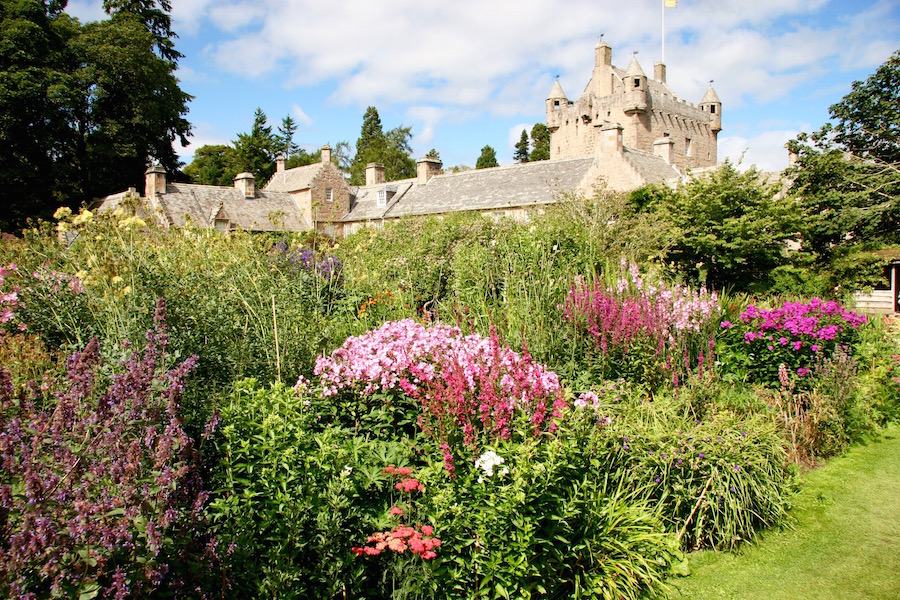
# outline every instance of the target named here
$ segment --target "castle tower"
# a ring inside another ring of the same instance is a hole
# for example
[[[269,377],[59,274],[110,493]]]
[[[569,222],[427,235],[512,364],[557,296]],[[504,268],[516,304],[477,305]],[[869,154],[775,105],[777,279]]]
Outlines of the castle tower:
[[[647,109],[647,98],[648,86],[647,77],[640,66],[636,58],[634,56],[624,74],[623,81],[625,88],[625,103],[623,109],[626,115],[632,116],[637,113],[644,113]]]
[[[558,129],[561,123],[563,110],[567,108],[569,103],[567,98],[558,80],[556,80],[548,95],[546,102],[546,111],[547,125],[551,132],[555,129]]]
[[[602,97],[611,95],[614,90],[614,79],[612,63],[612,48],[607,42],[600,42],[595,47],[595,63],[592,75],[591,83],[592,91],[595,97]]]
[[[721,122],[721,114],[722,106],[720,100],[712,86],[712,81],[700,103],[701,110],[710,113],[710,128],[714,135],[718,133],[722,129]]]

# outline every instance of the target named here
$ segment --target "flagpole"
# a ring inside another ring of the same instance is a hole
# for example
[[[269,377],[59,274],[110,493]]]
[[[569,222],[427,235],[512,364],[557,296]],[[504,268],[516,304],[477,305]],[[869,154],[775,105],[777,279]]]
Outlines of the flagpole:
[[[665,4],[665,0],[661,0],[662,16],[662,57],[661,62],[665,65],[665,10],[666,6]]]

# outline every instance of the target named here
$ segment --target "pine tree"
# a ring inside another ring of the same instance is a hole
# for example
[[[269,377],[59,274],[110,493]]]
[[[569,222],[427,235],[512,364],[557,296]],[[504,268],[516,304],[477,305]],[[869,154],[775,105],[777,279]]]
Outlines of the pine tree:
[[[380,162],[383,156],[386,145],[386,140],[379,114],[375,107],[369,106],[365,112],[360,136],[356,144],[356,153],[351,166],[351,175],[350,180],[353,185],[361,185],[365,183],[365,169],[367,164],[371,162]]]
[[[476,169],[495,167],[499,166],[496,156],[496,151],[489,145],[487,145],[482,148],[480,157],[476,160]]]
[[[274,173],[274,159],[281,146],[279,138],[273,134],[271,126],[267,126],[267,117],[261,108],[257,108],[254,115],[254,122],[250,133],[238,134],[238,138],[234,143],[236,167],[239,172],[250,171],[254,176],[258,186],[262,186]]]
[[[282,123],[278,130],[281,143],[281,152],[287,160],[298,153],[300,149],[298,145],[294,143],[293,139],[297,129],[297,124],[289,114],[282,119]]]
[[[529,140],[527,131],[523,129],[521,135],[519,142],[515,146],[513,157],[516,162],[523,163],[529,162]]]
[[[550,132],[544,123],[536,123],[532,129],[531,135],[532,143],[532,149],[530,157],[531,161],[549,160],[550,156]]]

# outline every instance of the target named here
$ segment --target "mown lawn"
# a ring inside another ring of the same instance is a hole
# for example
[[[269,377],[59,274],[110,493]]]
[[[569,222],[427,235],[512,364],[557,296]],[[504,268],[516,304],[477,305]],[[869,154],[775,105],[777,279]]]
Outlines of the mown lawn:
[[[805,475],[803,488],[796,498],[793,529],[770,533],[757,544],[738,554],[702,552],[691,557],[691,576],[673,581],[675,598],[709,599],[900,599],[900,427],[894,425],[878,440],[852,450],[847,454]]]

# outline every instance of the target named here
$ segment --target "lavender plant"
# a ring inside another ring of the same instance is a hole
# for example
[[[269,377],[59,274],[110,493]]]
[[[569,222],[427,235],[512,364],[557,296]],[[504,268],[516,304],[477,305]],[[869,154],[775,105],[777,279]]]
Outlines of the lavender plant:
[[[73,353],[66,362],[66,380],[57,393],[55,405],[40,407],[29,397],[15,397],[8,372],[0,369],[0,593],[6,597],[36,598],[40,597],[121,598],[149,596],[154,590],[181,591],[190,582],[186,569],[197,550],[192,541],[205,499],[198,471],[198,453],[181,426],[179,401],[186,379],[197,363],[196,355],[171,368],[167,368],[165,305],[161,299],[156,306],[153,330],[147,332],[144,351],[133,350],[114,375],[104,378],[99,343],[93,338],[82,351]]]

